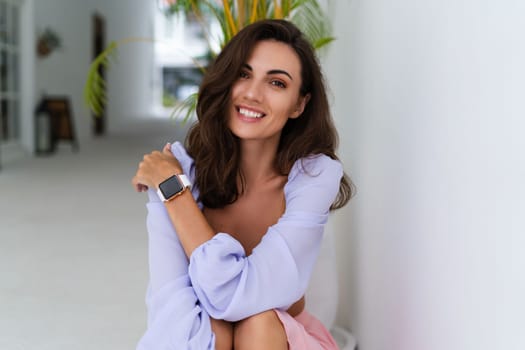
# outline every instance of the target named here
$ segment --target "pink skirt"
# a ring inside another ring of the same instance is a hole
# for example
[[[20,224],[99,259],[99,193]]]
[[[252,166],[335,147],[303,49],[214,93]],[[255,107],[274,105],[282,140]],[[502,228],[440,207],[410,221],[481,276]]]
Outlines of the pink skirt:
[[[287,335],[289,350],[337,350],[340,349],[330,333],[319,320],[305,310],[303,311],[295,317],[293,317],[285,311],[274,310],[278,316],[284,327]]]

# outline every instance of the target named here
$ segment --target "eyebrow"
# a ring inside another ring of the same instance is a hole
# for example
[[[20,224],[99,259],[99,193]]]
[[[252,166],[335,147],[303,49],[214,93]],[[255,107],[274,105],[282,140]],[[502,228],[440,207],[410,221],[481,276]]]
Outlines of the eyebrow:
[[[273,74],[283,74],[287,76],[292,80],[293,80],[292,76],[286,71],[285,70],[277,69],[273,69],[266,72],[270,75]],[[253,69],[250,65],[245,63],[245,64],[242,65],[247,69],[251,71],[253,71]]]

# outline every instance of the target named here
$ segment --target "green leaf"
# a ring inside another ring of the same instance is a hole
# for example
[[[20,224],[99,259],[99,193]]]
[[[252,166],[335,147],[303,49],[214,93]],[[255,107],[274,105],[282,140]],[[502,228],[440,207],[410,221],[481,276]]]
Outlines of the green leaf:
[[[195,115],[198,97],[198,93],[193,93],[175,107],[170,115],[170,118],[176,118],[181,115],[183,116],[182,123],[185,124],[191,117]]]
[[[102,53],[98,55],[92,63],[89,69],[87,79],[84,88],[84,102],[93,112],[96,116],[100,116],[102,114],[107,101],[106,88],[106,82],[100,73],[100,69],[109,67],[110,60],[116,57],[117,43],[113,41],[109,45]]]
[[[333,37],[324,37],[317,40],[311,45],[317,50],[325,46],[335,40],[335,38]]]
[[[315,49],[319,48],[334,40],[331,35],[332,31],[330,23],[330,20],[318,1],[314,0],[295,0],[292,4],[292,10],[290,20],[299,27],[312,44]]]

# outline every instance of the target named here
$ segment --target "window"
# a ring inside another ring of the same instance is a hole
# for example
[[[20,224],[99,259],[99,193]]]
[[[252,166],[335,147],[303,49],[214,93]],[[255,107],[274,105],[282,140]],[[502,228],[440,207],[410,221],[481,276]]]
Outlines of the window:
[[[19,23],[20,11],[19,4],[11,0],[0,0],[0,142],[5,143],[17,140],[20,132],[19,127],[19,66],[20,59],[19,46]]]
[[[193,93],[197,92],[202,78],[202,72],[196,63],[204,67],[209,63],[211,54],[209,44],[215,52],[219,50],[220,27],[211,14],[204,13],[207,26],[206,32],[199,21],[195,16],[179,13],[168,15],[163,10],[165,6],[169,6],[170,2],[164,1],[155,15],[155,39],[154,59],[155,69],[154,110],[156,115],[164,117],[171,115],[176,105]],[[210,42],[207,42],[207,35]]]

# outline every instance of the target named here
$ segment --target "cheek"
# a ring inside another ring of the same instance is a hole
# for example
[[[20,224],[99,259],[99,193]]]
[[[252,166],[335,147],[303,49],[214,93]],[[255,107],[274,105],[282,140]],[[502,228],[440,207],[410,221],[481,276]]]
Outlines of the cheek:
[[[232,101],[229,102],[231,103],[229,103],[225,114],[224,114],[226,125],[229,127],[231,123],[235,118],[235,113],[236,113],[234,105]]]
[[[235,102],[238,98],[239,94],[239,90],[235,85],[231,87],[228,105],[226,113],[228,117],[229,118],[234,110]]]
[[[230,97],[231,101],[235,101],[239,96],[242,90],[242,84],[239,82],[237,82],[233,84],[230,91]]]
[[[292,96],[288,96],[285,100],[281,101],[281,107],[280,109],[284,115],[285,114],[287,117],[291,117],[297,110],[297,103],[294,102],[298,99]],[[290,102],[290,101],[295,101],[291,103]]]

